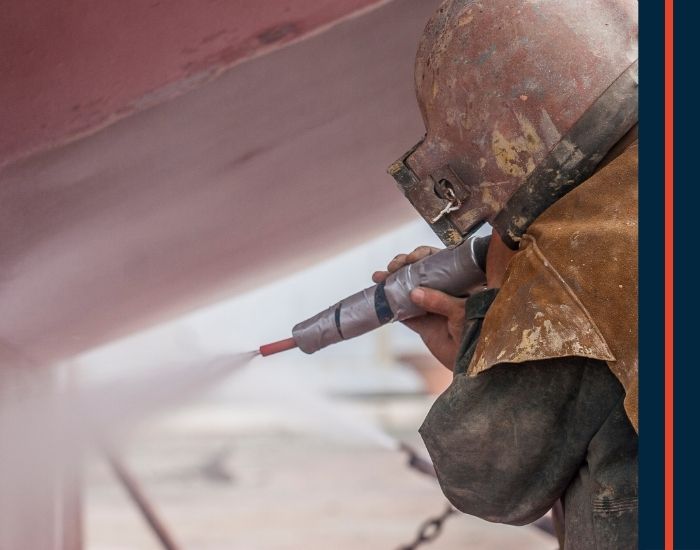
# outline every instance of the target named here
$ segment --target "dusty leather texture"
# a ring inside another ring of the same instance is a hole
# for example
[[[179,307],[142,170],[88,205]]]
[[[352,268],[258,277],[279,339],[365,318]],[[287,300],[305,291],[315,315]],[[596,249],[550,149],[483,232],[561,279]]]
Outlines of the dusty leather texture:
[[[624,407],[630,422],[638,431],[638,405],[637,401],[638,367],[637,307],[638,285],[637,255],[638,233],[637,221],[638,205],[637,180],[638,147],[636,142],[604,168],[546,210],[530,227],[522,239],[519,253],[511,260],[502,286],[484,320],[479,341],[467,372],[471,377],[502,363],[520,364],[529,361],[575,356],[604,360],[625,389]]]

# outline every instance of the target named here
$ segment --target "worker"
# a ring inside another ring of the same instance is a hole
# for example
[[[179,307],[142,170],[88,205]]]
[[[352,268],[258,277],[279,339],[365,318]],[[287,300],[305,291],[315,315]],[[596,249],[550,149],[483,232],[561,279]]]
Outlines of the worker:
[[[429,22],[420,42],[415,69],[417,96],[426,129],[425,137],[389,169],[408,199],[446,244],[457,244],[486,221],[494,227],[486,258],[487,289],[465,298],[426,288],[414,289],[410,298],[430,314],[406,321],[443,365],[455,372],[452,383],[435,402],[420,429],[445,495],[457,509],[490,521],[521,525],[537,520],[560,500],[563,504],[565,549],[635,549],[637,545],[637,45],[637,0],[491,0],[487,2],[447,0]],[[399,255],[372,278],[380,283],[392,272],[433,252],[430,247]]]

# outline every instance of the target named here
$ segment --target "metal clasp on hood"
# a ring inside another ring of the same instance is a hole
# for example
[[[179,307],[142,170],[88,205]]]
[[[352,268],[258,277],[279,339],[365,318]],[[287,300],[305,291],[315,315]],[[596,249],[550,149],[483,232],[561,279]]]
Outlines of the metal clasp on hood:
[[[466,235],[459,231],[458,227],[452,222],[450,214],[461,209],[470,195],[470,190],[448,165],[443,166],[425,179],[420,179],[408,164],[407,160],[422,143],[422,140],[388,168],[388,172],[396,181],[401,191],[413,206],[432,228],[444,244],[449,246],[461,243]]]

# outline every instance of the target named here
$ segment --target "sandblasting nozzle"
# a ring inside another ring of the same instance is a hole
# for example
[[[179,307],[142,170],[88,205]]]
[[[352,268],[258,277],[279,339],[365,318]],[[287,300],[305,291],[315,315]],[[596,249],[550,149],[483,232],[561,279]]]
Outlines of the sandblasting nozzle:
[[[261,356],[267,356],[275,354],[292,349],[296,348],[297,345],[293,337],[287,339],[263,345],[259,347],[259,352]]]
[[[417,262],[407,265],[393,273],[382,283],[372,286],[341,301],[311,318],[296,325],[293,329],[293,339],[303,352],[311,354],[329,345],[361,335],[392,321],[401,321],[422,315],[426,312],[414,304],[410,298],[410,292],[420,286],[439,290],[454,296],[465,297],[484,288],[486,280],[484,268],[486,250],[490,236],[474,236],[468,238],[458,246],[444,249]]]

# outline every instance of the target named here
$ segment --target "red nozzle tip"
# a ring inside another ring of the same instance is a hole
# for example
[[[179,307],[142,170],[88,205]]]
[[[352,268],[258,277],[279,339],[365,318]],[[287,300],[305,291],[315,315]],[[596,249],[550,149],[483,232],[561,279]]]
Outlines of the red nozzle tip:
[[[284,340],[283,340],[260,346],[259,351],[262,356],[267,356],[275,354],[292,349],[296,348],[297,344],[293,338],[289,338]]]

